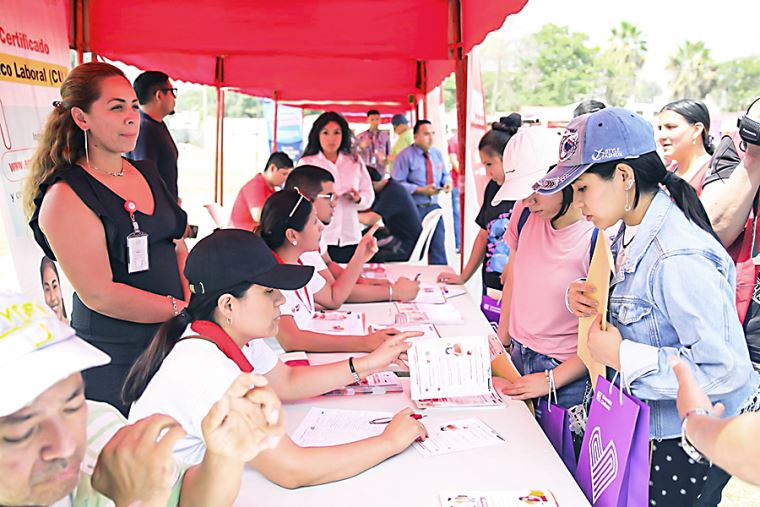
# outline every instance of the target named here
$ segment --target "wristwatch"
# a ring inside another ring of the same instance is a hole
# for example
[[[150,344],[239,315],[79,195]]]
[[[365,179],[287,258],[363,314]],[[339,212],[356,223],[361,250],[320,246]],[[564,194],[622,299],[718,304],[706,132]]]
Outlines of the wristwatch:
[[[687,421],[689,417],[693,415],[708,416],[712,416],[711,412],[704,408],[696,408],[687,412],[682,422],[681,431],[681,446],[684,452],[692,459],[696,462],[699,463],[703,461],[704,457],[688,440],[686,430]]]

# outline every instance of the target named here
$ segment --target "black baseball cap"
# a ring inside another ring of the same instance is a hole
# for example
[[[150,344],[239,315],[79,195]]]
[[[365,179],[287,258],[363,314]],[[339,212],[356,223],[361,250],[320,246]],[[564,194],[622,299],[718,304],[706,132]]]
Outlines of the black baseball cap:
[[[271,250],[260,237],[252,232],[241,229],[218,229],[210,235],[200,240],[190,252],[187,258],[184,273],[190,285],[191,292],[195,294],[204,294],[216,292],[232,287],[242,282],[248,282],[267,287],[286,290],[296,290],[306,285],[314,274],[314,267],[290,264],[280,264],[275,258]]]

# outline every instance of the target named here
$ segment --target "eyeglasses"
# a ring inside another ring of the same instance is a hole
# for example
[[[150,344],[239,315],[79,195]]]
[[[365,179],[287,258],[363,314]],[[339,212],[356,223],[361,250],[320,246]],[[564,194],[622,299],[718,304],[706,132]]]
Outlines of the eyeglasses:
[[[300,204],[303,200],[307,200],[305,201],[310,202],[312,201],[302,193],[298,187],[294,187],[294,190],[299,193],[299,198],[294,206],[290,212],[288,216],[290,219],[294,215],[298,208]]]
[[[163,88],[165,89],[161,89],[161,91],[166,92],[171,92],[174,97],[176,98],[177,96],[177,88]]]
[[[316,198],[326,199],[330,202],[334,202],[337,198],[337,196],[332,192],[323,194],[318,194],[317,193]]]

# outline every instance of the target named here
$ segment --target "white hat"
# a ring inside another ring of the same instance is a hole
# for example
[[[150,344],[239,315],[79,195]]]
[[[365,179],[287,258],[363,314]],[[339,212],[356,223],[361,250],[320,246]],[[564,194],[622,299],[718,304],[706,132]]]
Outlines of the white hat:
[[[72,328],[59,320],[53,312],[43,303],[18,293],[0,291],[0,418],[22,409],[50,387],[74,373],[109,363],[111,357],[77,337]]]
[[[508,141],[503,154],[503,165],[505,172],[505,181],[494,197],[491,204],[496,207],[501,201],[515,201],[529,197],[533,192],[532,185],[547,174],[551,166],[556,163],[556,155],[560,140],[560,132],[543,127],[531,127],[527,126],[520,128],[516,134]]]

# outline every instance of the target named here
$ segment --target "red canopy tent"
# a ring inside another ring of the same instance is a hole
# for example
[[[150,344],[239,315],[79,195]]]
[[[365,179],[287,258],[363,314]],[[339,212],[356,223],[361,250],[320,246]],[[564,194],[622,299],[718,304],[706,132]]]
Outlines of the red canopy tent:
[[[333,105],[340,111],[367,110],[369,105],[381,106],[383,112],[414,110],[427,93],[454,71],[457,75],[459,159],[464,161],[466,108],[466,55],[490,33],[500,27],[508,15],[521,11],[527,0],[207,0],[177,1],[169,0],[70,0],[70,42],[80,56],[85,50],[144,69],[159,69],[180,80],[215,86],[221,99],[225,87],[253,95],[325,109]],[[217,198],[221,195],[223,153],[219,153],[216,170]],[[223,111],[218,111],[218,150],[223,134]]]

